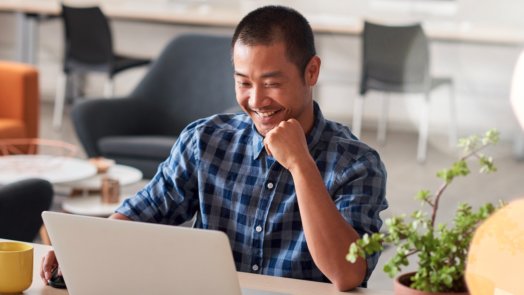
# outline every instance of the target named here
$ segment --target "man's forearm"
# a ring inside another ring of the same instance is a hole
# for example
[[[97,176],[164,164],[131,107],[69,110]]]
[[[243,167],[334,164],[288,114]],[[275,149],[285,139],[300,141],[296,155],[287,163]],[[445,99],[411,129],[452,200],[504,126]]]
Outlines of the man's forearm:
[[[122,214],[118,213],[114,213],[108,218],[112,219],[125,220],[131,220],[128,217]]]
[[[359,286],[366,275],[366,260],[360,259],[354,265],[344,260],[350,244],[360,237],[351,225],[346,222],[336,207],[328,193],[315,162],[310,158],[302,162],[290,170],[292,174],[295,185],[301,217],[309,250],[317,266],[340,290],[347,290]]]

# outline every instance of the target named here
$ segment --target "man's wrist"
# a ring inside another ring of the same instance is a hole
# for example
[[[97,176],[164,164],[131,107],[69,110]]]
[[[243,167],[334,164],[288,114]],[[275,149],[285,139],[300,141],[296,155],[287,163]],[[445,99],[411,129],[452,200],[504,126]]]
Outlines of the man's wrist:
[[[299,157],[296,161],[292,162],[292,163],[288,169],[292,175],[302,172],[303,173],[312,169],[318,169],[315,162],[309,153],[304,157]]]

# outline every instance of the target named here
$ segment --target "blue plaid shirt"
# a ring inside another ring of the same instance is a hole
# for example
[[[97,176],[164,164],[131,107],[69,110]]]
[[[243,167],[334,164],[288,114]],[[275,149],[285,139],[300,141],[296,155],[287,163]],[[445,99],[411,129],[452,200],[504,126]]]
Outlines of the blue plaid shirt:
[[[222,114],[199,120],[191,124],[181,133],[167,160],[160,165],[157,173],[147,186],[116,210],[132,220],[177,225],[189,220],[196,214],[196,227],[223,231],[229,237],[236,266],[238,271],[327,282],[328,280],[317,267],[309,253],[303,229],[293,180],[290,173],[265,152],[262,138],[250,118],[245,114]],[[355,138],[345,126],[324,119],[315,103],[315,124],[307,139],[310,152],[316,162],[328,191],[342,216],[360,235],[379,231],[382,223],[378,213],[388,207],[385,197],[386,172],[377,152]],[[376,265],[379,254],[367,258],[368,268],[367,279]]]

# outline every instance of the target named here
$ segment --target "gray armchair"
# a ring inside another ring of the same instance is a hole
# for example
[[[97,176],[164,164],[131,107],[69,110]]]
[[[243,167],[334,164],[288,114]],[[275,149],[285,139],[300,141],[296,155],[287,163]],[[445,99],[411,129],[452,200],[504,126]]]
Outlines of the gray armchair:
[[[27,179],[5,185],[0,187],[0,238],[32,242],[37,235],[42,224],[41,213],[50,209],[53,197],[53,190],[52,186],[48,181],[41,179]]]
[[[141,170],[146,178],[151,178],[155,173],[159,164],[166,159],[179,133],[192,121],[217,113],[234,110],[236,106],[233,73],[230,54],[230,37],[195,35],[184,35],[171,41],[152,65],[147,74],[129,96],[122,99],[99,99],[83,101],[73,106],[72,117],[75,129],[86,152],[89,157],[101,156],[113,159],[118,163],[135,167]]]

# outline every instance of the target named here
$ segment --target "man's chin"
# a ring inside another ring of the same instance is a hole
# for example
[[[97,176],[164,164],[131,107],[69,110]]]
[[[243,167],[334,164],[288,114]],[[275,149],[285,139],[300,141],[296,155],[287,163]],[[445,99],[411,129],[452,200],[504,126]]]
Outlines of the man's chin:
[[[255,125],[258,132],[258,133],[264,137],[273,129],[274,129],[275,126],[259,126]]]
[[[251,118],[255,124],[257,131],[263,136],[264,136],[273,129],[278,126],[281,122],[286,120],[286,118],[281,116],[272,118],[272,120],[268,122],[264,122],[257,117],[251,117]]]

